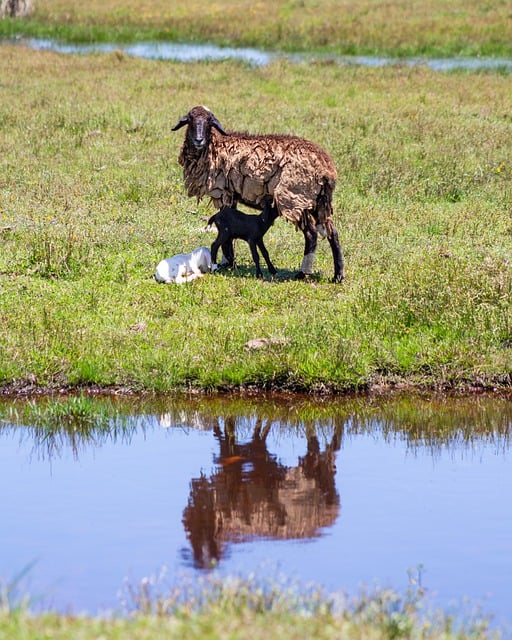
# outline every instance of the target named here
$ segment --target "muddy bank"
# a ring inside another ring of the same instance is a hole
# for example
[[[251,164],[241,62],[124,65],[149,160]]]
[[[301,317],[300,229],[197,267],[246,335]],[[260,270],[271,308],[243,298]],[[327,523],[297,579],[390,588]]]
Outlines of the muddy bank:
[[[228,396],[264,396],[269,394],[273,396],[316,397],[331,398],[365,396],[383,396],[407,393],[418,394],[473,395],[481,394],[512,398],[512,375],[487,380],[480,379],[452,382],[441,381],[437,382],[413,381],[402,379],[375,379],[371,382],[354,388],[338,389],[325,384],[310,388],[248,385],[244,386],[223,387],[216,389],[206,389],[190,386],[177,388],[169,392],[161,393],[148,389],[123,385],[116,386],[86,385],[70,385],[54,383],[42,385],[31,379],[16,380],[0,386],[0,397],[24,398],[84,393],[92,395],[115,396],[162,396],[186,394],[197,396],[223,395]]]

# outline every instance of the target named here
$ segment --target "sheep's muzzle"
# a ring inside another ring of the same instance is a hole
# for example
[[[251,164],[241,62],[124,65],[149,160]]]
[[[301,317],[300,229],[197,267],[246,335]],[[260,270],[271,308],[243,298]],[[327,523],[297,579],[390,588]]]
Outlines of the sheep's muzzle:
[[[189,135],[192,143],[196,150],[200,150],[204,149],[208,143],[208,135],[209,128],[208,123],[201,118],[198,118],[191,121],[189,125]]]
[[[192,142],[195,149],[199,150],[199,151],[205,148],[206,144],[207,144],[206,139],[202,138],[193,138]]]

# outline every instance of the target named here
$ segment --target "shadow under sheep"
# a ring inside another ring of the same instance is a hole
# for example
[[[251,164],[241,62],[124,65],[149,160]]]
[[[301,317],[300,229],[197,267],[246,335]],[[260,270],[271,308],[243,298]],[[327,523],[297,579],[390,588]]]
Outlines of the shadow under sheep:
[[[214,277],[245,278],[257,278],[256,271],[253,266],[247,266],[236,262],[232,267],[219,264]],[[297,281],[297,276],[296,271],[278,268],[276,274],[272,275],[267,270],[263,269],[263,280],[278,283],[284,282]],[[304,278],[308,282],[322,282],[323,276],[319,273],[314,273]]]

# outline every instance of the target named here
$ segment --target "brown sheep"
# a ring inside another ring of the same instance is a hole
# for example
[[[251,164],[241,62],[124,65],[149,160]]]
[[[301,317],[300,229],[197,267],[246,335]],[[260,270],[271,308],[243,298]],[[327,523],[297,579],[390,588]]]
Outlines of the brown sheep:
[[[237,132],[226,132],[212,112],[205,107],[197,106],[179,120],[172,130],[187,126],[185,137],[179,157],[179,162],[183,167],[184,180],[189,196],[203,197],[210,196],[216,208],[236,207],[238,203],[260,210],[264,208],[269,199],[281,215],[291,222],[303,232],[305,240],[304,258],[297,278],[302,278],[311,274],[316,250],[318,233],[328,238],[332,251],[334,264],[334,282],[341,282],[344,277],[343,258],[337,232],[332,219],[332,196],[336,181],[336,170],[331,158],[320,146],[302,138],[285,135],[255,135]]]

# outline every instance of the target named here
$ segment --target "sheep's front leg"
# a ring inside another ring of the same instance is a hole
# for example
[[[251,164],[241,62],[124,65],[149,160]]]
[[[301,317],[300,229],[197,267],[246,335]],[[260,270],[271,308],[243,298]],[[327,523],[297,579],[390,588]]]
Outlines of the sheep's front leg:
[[[315,226],[309,218],[308,219],[306,226],[303,230],[305,241],[305,246],[304,255],[300,270],[297,274],[296,279],[303,279],[313,274],[313,265],[316,251],[318,234]]]
[[[228,236],[227,240],[223,241],[221,246],[222,252],[222,258],[220,266],[232,268],[236,267],[234,253],[233,238]],[[226,208],[231,208],[237,210],[238,198],[235,194],[234,196],[233,194],[231,203],[228,204],[224,203],[220,210],[221,211]]]
[[[272,275],[274,275],[278,272],[274,266],[271,261],[267,250],[263,242],[263,239],[260,239],[257,243],[257,245],[259,249],[267,264],[269,271]]]

